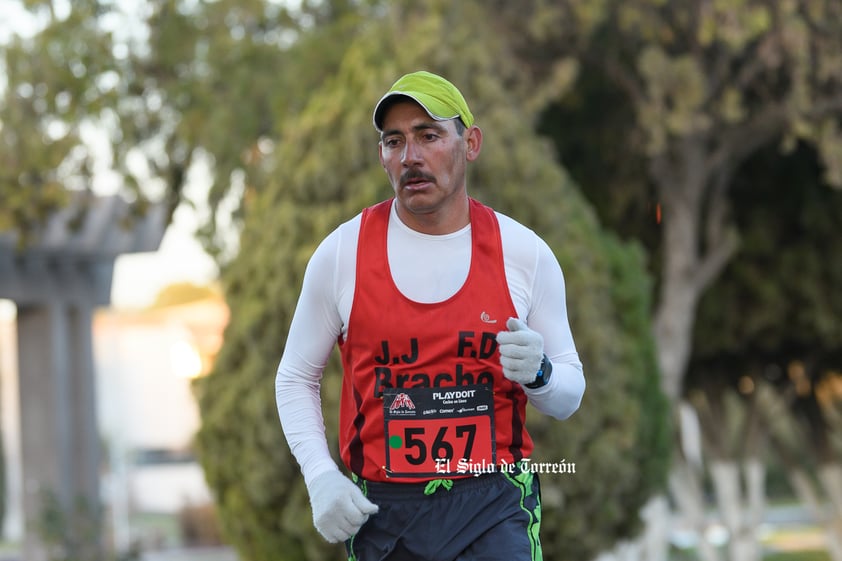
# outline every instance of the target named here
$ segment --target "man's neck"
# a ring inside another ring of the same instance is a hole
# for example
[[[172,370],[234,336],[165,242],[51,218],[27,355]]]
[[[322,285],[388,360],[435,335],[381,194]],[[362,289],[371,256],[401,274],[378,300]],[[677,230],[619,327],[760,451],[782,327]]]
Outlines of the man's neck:
[[[402,207],[398,200],[396,208],[398,218],[408,227],[423,234],[434,235],[444,235],[459,231],[470,223],[470,209],[467,195],[462,200],[456,201],[437,209],[421,213],[413,213]]]

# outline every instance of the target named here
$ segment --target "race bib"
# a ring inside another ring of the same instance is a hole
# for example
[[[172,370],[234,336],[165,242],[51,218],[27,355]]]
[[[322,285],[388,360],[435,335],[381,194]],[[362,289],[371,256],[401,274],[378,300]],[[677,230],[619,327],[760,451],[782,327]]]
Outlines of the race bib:
[[[396,477],[440,478],[465,473],[464,465],[496,466],[496,451],[494,425],[493,391],[490,385],[470,385],[441,388],[416,387],[412,388],[386,388],[383,393],[387,474]]]

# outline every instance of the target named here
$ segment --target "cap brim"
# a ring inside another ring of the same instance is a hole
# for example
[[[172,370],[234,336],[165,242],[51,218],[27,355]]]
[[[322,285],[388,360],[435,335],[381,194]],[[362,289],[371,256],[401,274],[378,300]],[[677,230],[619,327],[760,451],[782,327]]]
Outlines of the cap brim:
[[[385,113],[389,106],[396,102],[395,98],[402,97],[410,99],[419,104],[432,119],[439,121],[450,120],[461,116],[457,113],[449,116],[436,114],[429,108],[436,101],[427,95],[416,92],[389,92],[382,97],[376,105],[373,115],[373,123],[375,128],[378,132],[382,132],[383,128],[382,126]]]

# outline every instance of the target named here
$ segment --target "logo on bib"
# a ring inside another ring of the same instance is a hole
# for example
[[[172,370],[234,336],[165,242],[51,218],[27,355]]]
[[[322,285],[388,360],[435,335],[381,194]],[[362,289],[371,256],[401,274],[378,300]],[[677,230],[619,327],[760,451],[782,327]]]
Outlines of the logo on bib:
[[[400,393],[395,396],[395,398],[389,408],[389,412],[394,412],[403,409],[407,409],[414,410],[415,406],[411,398],[405,393]]]

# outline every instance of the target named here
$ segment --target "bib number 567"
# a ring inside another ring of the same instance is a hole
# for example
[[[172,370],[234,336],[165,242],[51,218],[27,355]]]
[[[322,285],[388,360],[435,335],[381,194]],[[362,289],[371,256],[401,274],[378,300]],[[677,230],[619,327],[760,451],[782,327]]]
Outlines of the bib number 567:
[[[404,444],[406,449],[414,451],[405,455],[407,462],[418,467],[431,459],[454,459],[454,444],[459,444],[452,439],[463,443],[462,452],[460,458],[470,459],[476,435],[476,424],[454,425],[452,436],[448,426],[441,426],[436,430],[433,426],[428,432],[427,427],[404,427]],[[429,442],[433,431],[435,431],[435,437]]]

